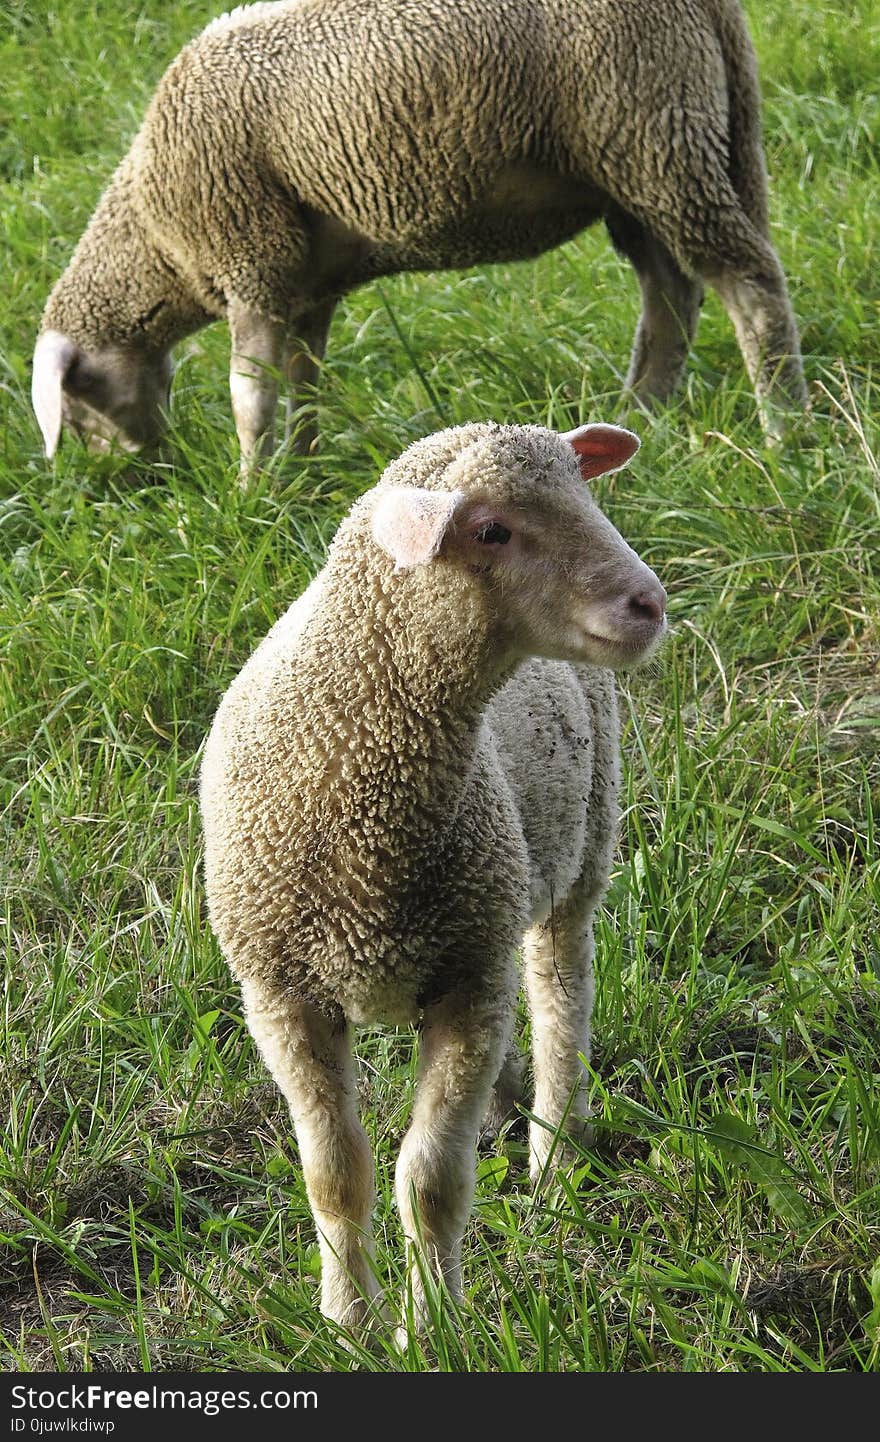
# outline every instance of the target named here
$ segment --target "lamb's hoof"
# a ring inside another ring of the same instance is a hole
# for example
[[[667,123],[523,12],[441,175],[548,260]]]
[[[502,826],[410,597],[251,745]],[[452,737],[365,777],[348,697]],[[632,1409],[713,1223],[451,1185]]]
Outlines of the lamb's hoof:
[[[553,1183],[557,1172],[570,1173],[583,1164],[585,1159],[584,1154],[593,1146],[595,1135],[594,1126],[588,1120],[569,1120],[564,1130],[556,1133],[542,1129],[537,1145],[532,1141],[530,1164],[530,1180],[534,1189],[543,1188]]]
[[[394,1331],[393,1336],[395,1345],[400,1352],[406,1353],[411,1342],[415,1342],[423,1351],[429,1338],[430,1324],[427,1313],[415,1312],[406,1319],[400,1320]]]
[[[369,1300],[359,1296],[347,1306],[340,1317],[324,1312],[327,1319],[337,1331],[336,1340],[343,1350],[356,1357],[366,1351],[376,1356],[386,1350],[389,1331],[393,1323],[392,1313],[385,1295],[379,1292]]]
[[[524,1100],[527,1059],[511,1045],[495,1084],[486,1114],[483,1120],[478,1139],[478,1150],[485,1151],[493,1149],[502,1133],[513,1139],[524,1136],[527,1123],[519,1107]]]
[[[478,1152],[482,1154],[496,1151],[498,1146],[509,1140],[521,1142],[525,1140],[527,1133],[527,1118],[519,1111],[499,1117],[494,1116],[491,1107],[479,1134],[477,1144]]]

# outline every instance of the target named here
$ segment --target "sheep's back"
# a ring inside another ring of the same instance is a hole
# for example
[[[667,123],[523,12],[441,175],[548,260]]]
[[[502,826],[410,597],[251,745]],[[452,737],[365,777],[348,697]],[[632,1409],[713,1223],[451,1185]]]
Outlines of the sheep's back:
[[[680,207],[679,151],[700,172],[726,166],[728,96],[715,10],[722,0],[563,0],[295,0],[245,8],[214,22],[181,53],[162,80],[135,148],[145,219],[156,243],[181,271],[211,314],[231,292],[275,313],[282,295],[300,307],[384,273],[533,256],[575,234],[607,211],[610,197],[641,215],[649,193],[656,211]],[[252,295],[243,276],[251,255],[265,282]],[[682,131],[695,127],[700,154],[682,148]]]

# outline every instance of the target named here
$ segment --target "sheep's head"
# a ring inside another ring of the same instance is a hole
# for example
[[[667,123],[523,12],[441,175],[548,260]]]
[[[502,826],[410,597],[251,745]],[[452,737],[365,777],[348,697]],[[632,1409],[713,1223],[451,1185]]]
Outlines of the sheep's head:
[[[57,331],[47,330],[38,338],[33,359],[32,401],[49,459],[55,454],[63,426],[77,434],[93,451],[105,451],[115,446],[129,453],[156,445],[164,428],[172,374],[171,360],[167,353],[128,346],[108,346],[94,353]]]
[[[427,565],[453,567],[487,596],[493,636],[512,658],[533,655],[624,669],[648,658],[666,631],[666,593],[653,571],[631,549],[601,511],[583,482],[626,465],[640,444],[631,432],[609,425],[588,425],[561,436],[535,427],[463,427],[461,452],[434,471],[418,464],[450,431],[416,446],[406,455],[416,478],[429,481],[427,487],[392,484],[408,472],[397,462],[378,489],[372,513],[372,537],[394,559],[396,571]]]

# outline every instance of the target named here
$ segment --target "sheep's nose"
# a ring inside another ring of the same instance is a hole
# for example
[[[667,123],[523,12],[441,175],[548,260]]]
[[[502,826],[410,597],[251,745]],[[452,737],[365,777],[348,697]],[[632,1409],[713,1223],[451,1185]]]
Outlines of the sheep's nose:
[[[629,598],[629,609],[642,619],[660,622],[663,618],[665,613],[667,598],[667,593],[659,582],[653,585],[643,587]]]

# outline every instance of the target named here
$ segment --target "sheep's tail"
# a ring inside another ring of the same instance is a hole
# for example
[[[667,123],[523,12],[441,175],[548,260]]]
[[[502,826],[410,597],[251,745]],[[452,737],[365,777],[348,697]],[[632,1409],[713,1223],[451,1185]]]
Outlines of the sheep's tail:
[[[767,175],[761,128],[761,97],[756,55],[739,0],[711,0],[727,76],[730,133],[729,144],[729,177],[751,222],[766,236],[769,228]]]

